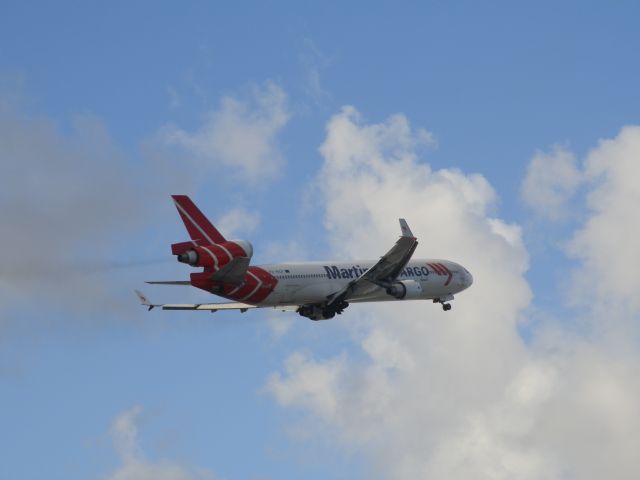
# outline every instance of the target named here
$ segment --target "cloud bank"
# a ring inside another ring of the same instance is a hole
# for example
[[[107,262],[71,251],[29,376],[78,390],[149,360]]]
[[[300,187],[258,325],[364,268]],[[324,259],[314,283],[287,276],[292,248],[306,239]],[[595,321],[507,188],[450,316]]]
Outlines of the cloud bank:
[[[136,255],[137,246],[123,255],[123,241],[128,237],[135,246],[140,235],[156,219],[154,214],[170,207],[168,193],[193,183],[196,178],[219,174],[221,168],[229,168],[253,182],[266,180],[277,175],[283,164],[276,137],[289,118],[284,90],[272,83],[266,83],[264,88],[254,88],[250,101],[228,96],[222,99],[220,110],[210,113],[201,129],[191,134],[175,127],[163,129],[165,142],[145,142],[147,157],[134,158],[121,151],[100,119],[91,114],[75,115],[70,127],[64,128],[48,118],[29,113],[11,92],[0,91],[0,139],[3,173],[0,177],[0,214],[3,220],[3,247],[0,253],[0,300],[3,306],[0,323],[6,324],[13,315],[12,308],[46,301],[49,309],[62,308],[72,317],[77,313],[130,308],[115,291],[124,284],[122,267],[148,265],[161,262],[163,253],[152,257]],[[221,219],[221,225],[230,236],[250,233],[260,222],[259,214],[237,207]],[[181,148],[202,161],[196,169],[185,168],[171,153],[168,143]],[[154,195],[167,200],[166,208],[153,201]],[[118,282],[105,275],[119,268]],[[153,177],[145,173],[147,169],[153,169]]]
[[[266,387],[281,406],[301,409],[344,448],[356,449],[369,458],[372,472],[383,479],[445,479],[636,478],[640,473],[633,446],[640,444],[640,380],[637,375],[640,359],[637,341],[617,335],[602,337],[565,329],[563,320],[545,322],[534,330],[532,341],[524,343],[517,326],[526,321],[533,295],[525,278],[529,257],[522,241],[520,227],[505,222],[492,214],[497,197],[484,177],[447,169],[433,171],[416,153],[421,135],[399,114],[380,124],[366,124],[356,110],[348,106],[330,120],[321,152],[324,157],[321,187],[324,194],[325,220],[336,254],[358,257],[379,255],[397,236],[396,218],[404,215],[421,241],[416,256],[451,258],[463,264],[474,274],[474,286],[455,300],[453,311],[446,313],[425,302],[349,307],[349,325],[358,325],[352,331],[357,353],[317,359],[312,353],[292,352],[281,371],[272,373]],[[637,156],[637,131],[626,129],[615,139],[603,142],[587,159],[587,169],[594,181],[591,198],[592,215],[572,241],[574,253],[583,261],[575,276],[601,271],[596,249],[603,246],[598,224],[620,216],[618,200],[635,198],[632,157]],[[606,299],[596,295],[584,313],[595,324],[608,321],[601,308]],[[631,287],[616,293],[631,302]],[[626,309],[627,319],[637,319],[637,311]]]
[[[625,317],[636,315],[640,309],[640,299],[637,294],[640,289],[640,281],[635,268],[640,264],[640,217],[637,212],[637,207],[640,203],[640,126],[629,126],[622,129],[617,137],[600,141],[597,147],[589,152],[584,162],[584,174],[590,187],[586,203],[590,213],[586,221],[573,236],[568,252],[582,262],[574,278],[574,299],[587,304],[595,300],[595,304],[617,312],[623,308]]]
[[[142,213],[138,189],[132,180],[135,176],[99,119],[91,115],[76,115],[69,133],[64,133],[50,120],[23,113],[16,104],[0,102],[0,138],[3,172],[0,178],[0,215],[3,220],[2,248],[0,252],[0,292],[5,308],[8,303],[56,298],[60,295],[77,300],[71,306],[82,303],[89,295],[94,301],[105,296],[102,288],[81,275],[84,266],[94,266],[102,260],[107,267],[110,249],[119,233],[133,230]]]

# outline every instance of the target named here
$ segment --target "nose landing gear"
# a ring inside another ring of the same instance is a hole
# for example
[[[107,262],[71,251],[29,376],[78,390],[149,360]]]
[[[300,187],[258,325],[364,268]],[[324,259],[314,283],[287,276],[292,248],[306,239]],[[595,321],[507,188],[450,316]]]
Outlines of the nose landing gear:
[[[452,306],[450,303],[446,303],[448,302],[452,300],[453,300],[453,295],[448,295],[448,296],[440,298],[433,299],[433,303],[440,303],[442,306],[443,311],[447,311],[451,310]]]

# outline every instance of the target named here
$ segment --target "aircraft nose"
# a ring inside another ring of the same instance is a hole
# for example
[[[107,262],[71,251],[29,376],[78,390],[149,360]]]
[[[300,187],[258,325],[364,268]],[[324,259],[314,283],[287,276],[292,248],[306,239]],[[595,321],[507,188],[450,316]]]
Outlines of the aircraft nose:
[[[473,277],[470,272],[465,269],[465,275],[464,282],[465,288],[466,288],[470,287],[473,283]]]

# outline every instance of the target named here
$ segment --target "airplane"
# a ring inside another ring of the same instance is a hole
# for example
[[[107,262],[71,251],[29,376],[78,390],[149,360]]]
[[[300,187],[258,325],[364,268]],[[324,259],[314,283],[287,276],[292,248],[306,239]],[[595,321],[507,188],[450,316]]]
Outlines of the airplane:
[[[232,301],[231,303],[183,304],[153,304],[141,291],[135,290],[140,302],[150,310],[156,307],[166,310],[201,310],[214,312],[222,310],[238,310],[243,313],[250,309],[269,308],[284,311],[293,311],[312,320],[327,320],[342,312],[352,303],[385,301],[428,300],[441,304],[444,311],[450,310],[454,295],[470,287],[473,282],[472,274],[462,266],[449,260],[429,259],[411,259],[418,242],[404,219],[399,219],[401,236],[389,251],[378,260],[298,262],[260,265],[249,265],[254,251],[252,244],[245,240],[227,240],[186,195],[171,195],[191,240],[170,245],[177,261],[204,270],[190,274],[189,281],[149,281],[148,284],[178,285],[190,285]]]

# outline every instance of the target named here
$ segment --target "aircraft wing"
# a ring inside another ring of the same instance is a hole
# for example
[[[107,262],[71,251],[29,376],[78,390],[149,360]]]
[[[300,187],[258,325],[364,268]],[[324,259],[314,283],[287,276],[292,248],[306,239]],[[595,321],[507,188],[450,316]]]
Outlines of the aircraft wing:
[[[147,306],[149,311],[156,307],[166,310],[202,310],[215,312],[221,310],[238,310],[243,313],[250,309],[263,308],[271,308],[282,311],[294,311],[298,309],[300,305],[287,305],[268,307],[264,307],[243,303],[219,303],[197,304],[155,304],[149,301],[147,297],[143,293],[138,290],[134,290],[142,305]]]
[[[412,256],[418,244],[417,240],[413,235],[407,223],[404,219],[399,219],[402,234],[394,246],[372,267],[356,279],[351,281],[348,285],[341,290],[329,296],[328,301],[328,305],[336,304],[347,300],[366,296],[374,292],[380,288],[384,288],[390,286],[404,268]]]

